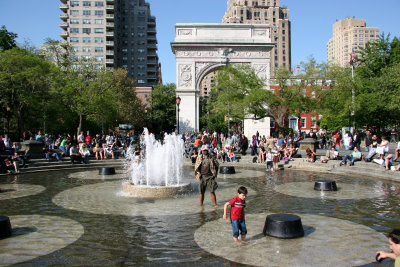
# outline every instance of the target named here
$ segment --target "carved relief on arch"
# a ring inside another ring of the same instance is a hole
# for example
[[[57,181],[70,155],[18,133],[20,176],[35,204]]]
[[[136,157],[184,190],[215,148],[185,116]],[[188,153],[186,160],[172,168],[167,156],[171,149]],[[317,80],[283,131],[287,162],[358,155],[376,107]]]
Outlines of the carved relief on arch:
[[[179,81],[178,83],[180,87],[190,87],[192,83],[193,78],[192,75],[192,65],[186,64],[180,64],[179,67]]]
[[[200,76],[200,75],[206,68],[210,66],[215,65],[215,63],[209,62],[196,62],[195,72],[196,80],[198,80]]]
[[[265,81],[268,77],[268,66],[265,64],[254,64],[253,67],[257,76],[261,79]]]

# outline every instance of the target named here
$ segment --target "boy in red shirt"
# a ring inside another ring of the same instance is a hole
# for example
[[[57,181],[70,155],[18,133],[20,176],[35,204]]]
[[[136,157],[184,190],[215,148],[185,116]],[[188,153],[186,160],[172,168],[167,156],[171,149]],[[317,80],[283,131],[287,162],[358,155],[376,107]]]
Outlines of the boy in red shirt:
[[[238,192],[237,196],[228,202],[224,206],[224,212],[223,219],[226,220],[227,218],[227,210],[228,206],[231,206],[230,216],[233,233],[233,238],[235,243],[238,243],[239,230],[240,230],[241,240],[242,243],[247,243],[245,240],[247,232],[245,221],[244,209],[246,205],[245,199],[248,191],[244,186],[238,188]]]

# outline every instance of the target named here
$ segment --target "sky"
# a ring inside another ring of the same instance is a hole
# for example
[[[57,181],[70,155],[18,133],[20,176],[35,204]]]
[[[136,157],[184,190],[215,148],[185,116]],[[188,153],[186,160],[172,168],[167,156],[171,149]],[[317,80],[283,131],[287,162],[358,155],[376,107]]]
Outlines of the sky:
[[[326,62],[326,44],[332,36],[332,27],[336,20],[341,20],[349,16],[366,20],[367,27],[379,27],[381,33],[389,34],[393,37],[400,37],[400,0],[280,0],[280,6],[285,5],[289,10],[289,17],[291,22],[292,46],[292,70],[303,61],[306,62],[310,56],[314,56],[318,63]],[[157,27],[158,49],[159,60],[162,65],[163,83],[176,83],[176,74],[175,57],[172,52],[170,44],[175,38],[174,24],[179,23],[220,23],[227,9],[227,0],[147,0],[150,4],[152,15],[156,17]],[[42,44],[46,38],[61,40],[59,35],[62,30],[59,26],[60,20],[59,16],[62,12],[58,6],[62,3],[58,0],[0,0],[0,26],[5,25],[7,30],[18,34],[18,43],[22,44],[28,41],[36,47]]]

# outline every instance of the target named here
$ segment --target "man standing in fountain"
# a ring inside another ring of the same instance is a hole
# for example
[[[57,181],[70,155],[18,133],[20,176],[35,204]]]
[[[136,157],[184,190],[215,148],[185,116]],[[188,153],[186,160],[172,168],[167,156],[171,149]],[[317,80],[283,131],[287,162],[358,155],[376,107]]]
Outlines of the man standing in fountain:
[[[201,148],[201,152],[197,158],[195,165],[195,177],[199,180],[200,202],[200,206],[202,206],[204,201],[204,194],[208,186],[210,193],[212,202],[215,207],[217,206],[216,199],[215,191],[218,187],[216,180],[218,172],[219,165],[215,157],[210,156],[209,151],[207,145],[203,145]]]

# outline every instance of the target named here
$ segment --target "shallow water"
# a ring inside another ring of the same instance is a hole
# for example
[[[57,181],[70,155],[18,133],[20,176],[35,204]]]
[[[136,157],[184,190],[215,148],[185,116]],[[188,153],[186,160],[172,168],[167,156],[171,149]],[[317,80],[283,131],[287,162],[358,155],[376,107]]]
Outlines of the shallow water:
[[[30,215],[51,216],[55,222],[58,216],[68,230],[68,222],[76,228],[77,222],[84,230],[81,236],[77,235],[76,241],[64,240],[44,231],[43,239],[59,238],[58,242],[48,242],[48,244],[58,243],[53,250],[43,250],[42,254],[36,255],[40,244],[31,242],[33,258],[15,257],[7,264],[36,265],[120,265],[135,266],[149,265],[192,266],[241,265],[210,253],[197,244],[194,237],[197,230],[202,226],[222,218],[222,207],[225,202],[236,195],[237,186],[244,185],[250,189],[246,210],[246,214],[286,213],[319,215],[348,221],[368,227],[380,234],[399,226],[400,212],[400,184],[374,179],[286,170],[276,173],[270,173],[250,168],[246,170],[237,168],[238,173],[232,176],[226,175],[219,177],[220,187],[216,193],[220,208],[211,208],[210,194],[206,193],[205,208],[198,207],[198,196],[195,179],[191,179],[194,191],[190,195],[168,200],[143,200],[133,199],[123,195],[118,189],[119,181],[115,179],[96,178],[96,172],[90,173],[60,171],[25,175],[0,177],[0,189],[4,184],[25,185],[17,188],[30,188],[26,185],[43,186],[45,191],[33,190],[31,195],[18,196],[15,192],[0,193],[0,213],[9,216],[25,216],[32,221],[32,225],[21,225],[19,229],[29,229],[34,226],[36,217]],[[341,192],[333,193],[327,192],[322,197],[315,193],[312,187],[307,190],[307,185],[318,179],[335,179],[340,187],[361,192],[344,197],[339,197]],[[5,242],[15,246],[15,256],[19,254],[17,243],[13,244],[14,239],[2,239],[0,243],[0,251]],[[193,167],[184,167],[185,176],[189,178]],[[1,194],[15,193],[16,197],[2,199]],[[310,190],[309,194],[303,193],[299,189],[305,191]],[[345,262],[336,266],[346,266]],[[375,259],[366,259],[367,263]],[[217,232],[222,229],[212,229]],[[29,254],[25,248],[24,254]],[[269,265],[266,258],[265,265]]]

